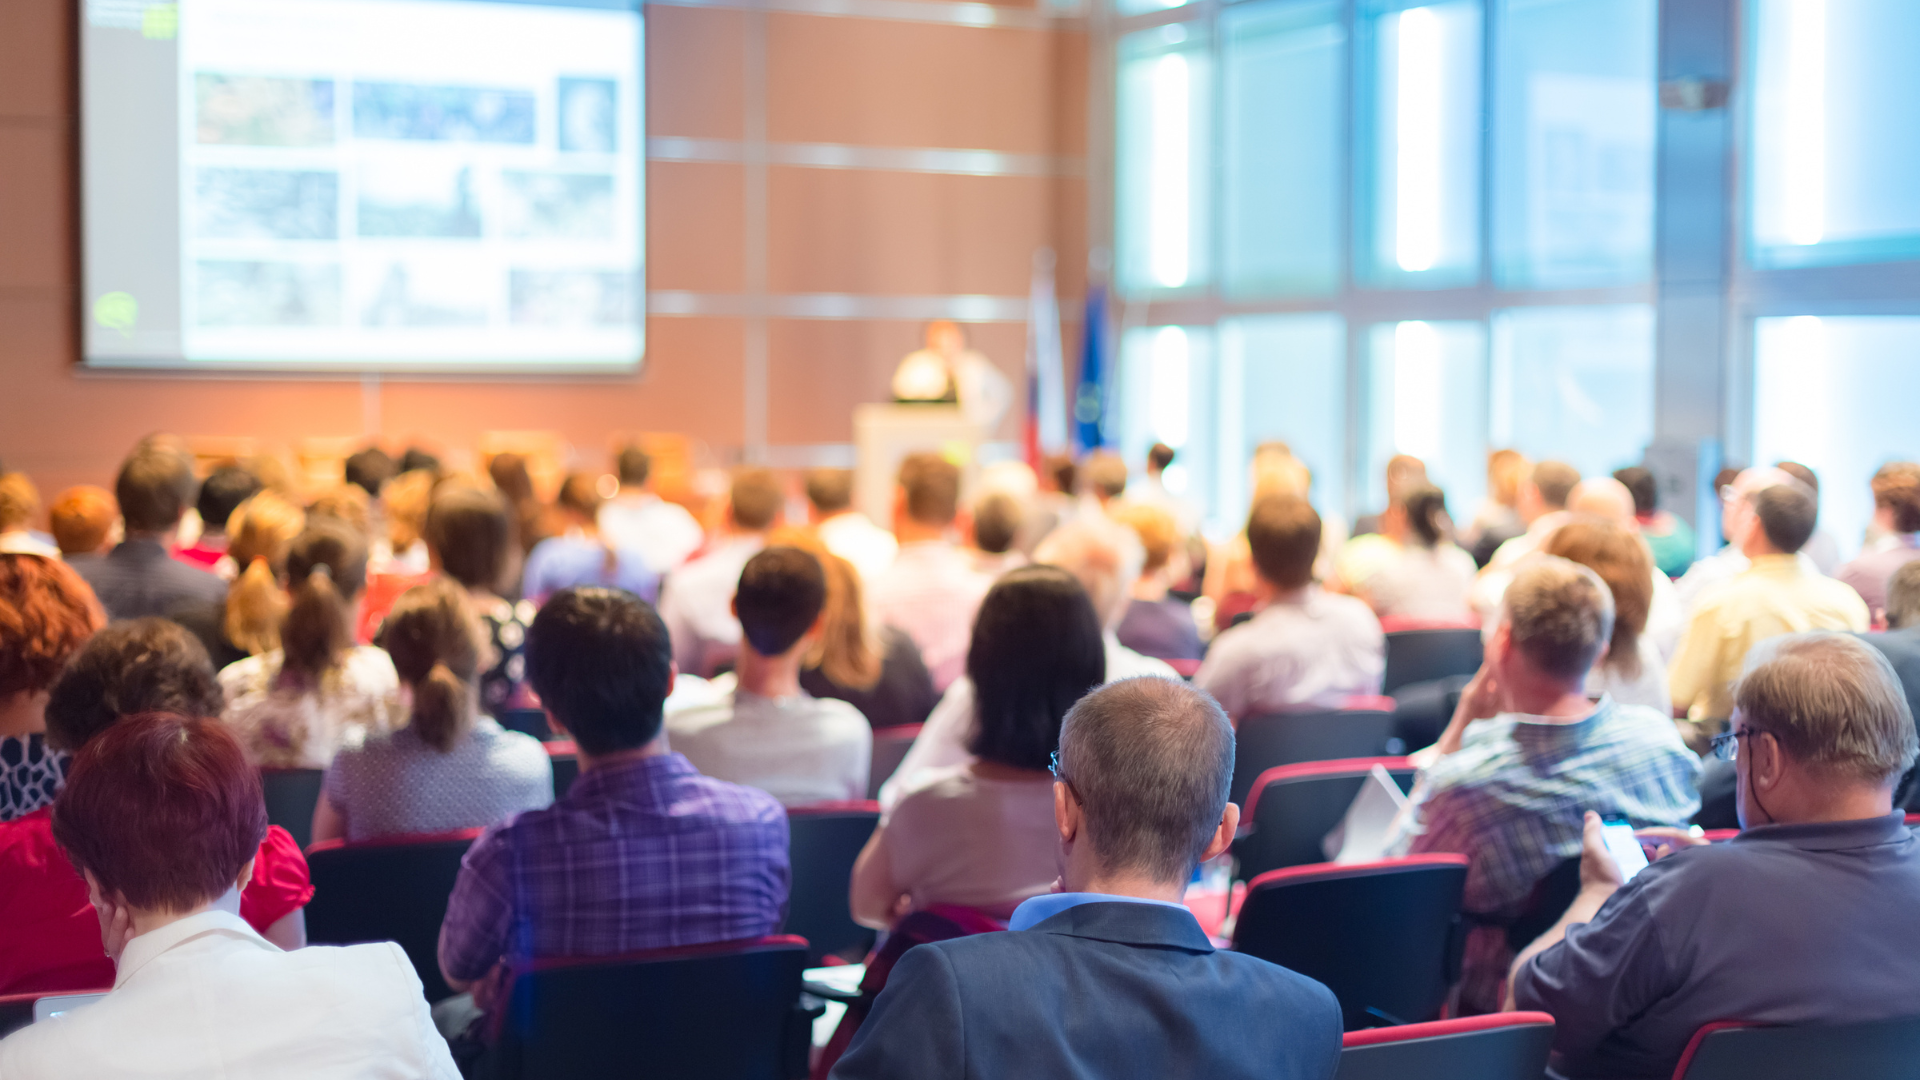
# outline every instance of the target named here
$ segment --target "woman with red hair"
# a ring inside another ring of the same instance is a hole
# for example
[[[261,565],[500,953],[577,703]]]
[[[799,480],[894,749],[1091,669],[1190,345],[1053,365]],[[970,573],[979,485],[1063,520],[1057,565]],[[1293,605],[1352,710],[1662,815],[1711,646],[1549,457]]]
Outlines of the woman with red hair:
[[[390,943],[284,951],[260,936],[238,913],[268,827],[260,783],[235,737],[216,720],[152,712],[122,720],[87,743],[76,755],[67,784],[53,809],[53,837],[84,878],[106,955],[118,966],[113,990],[103,999],[0,1041],[0,1073],[10,1078],[155,1076],[458,1077],[446,1044],[434,1029],[418,978],[400,947]]]
[[[50,688],[66,662],[106,621],[92,590],[76,572],[58,560],[35,554],[0,554],[0,822],[10,821],[51,803],[64,779],[67,756],[47,746],[44,714]]]

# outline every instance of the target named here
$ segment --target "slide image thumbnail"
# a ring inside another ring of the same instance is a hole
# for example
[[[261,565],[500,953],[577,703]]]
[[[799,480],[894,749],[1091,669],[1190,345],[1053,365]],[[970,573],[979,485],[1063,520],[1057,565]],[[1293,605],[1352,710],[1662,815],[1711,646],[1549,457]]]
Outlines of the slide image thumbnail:
[[[338,237],[338,175],[332,171],[201,167],[195,172],[194,237],[205,239],[331,240]]]
[[[505,171],[502,175],[502,219],[504,235],[518,239],[610,239],[614,236],[613,179],[610,175]]]
[[[558,80],[559,150],[566,152],[611,153],[616,149],[616,81],[611,79],[563,78]]]
[[[419,259],[406,262],[395,261],[388,264],[361,310],[360,323],[368,327],[483,327],[488,321],[487,298],[497,287],[493,269],[474,264],[473,260]]]
[[[353,133],[360,138],[524,144],[534,144],[536,97],[533,92],[513,89],[436,86],[402,83],[356,82],[353,87]]]
[[[640,321],[636,275],[629,272],[611,272],[584,270],[515,270],[511,271],[509,287],[511,315],[513,324],[579,328],[636,326]]]
[[[470,166],[433,163],[384,162],[367,164],[358,172],[357,233],[363,237],[475,238],[482,235],[481,215],[474,189],[474,171]]]
[[[202,144],[290,147],[314,147],[334,144],[335,86],[331,79],[306,79],[228,75],[202,72],[195,75],[197,141]]]
[[[304,327],[337,326],[341,321],[341,276],[338,264],[252,261],[200,260],[196,265],[195,307],[197,324],[204,327]]]

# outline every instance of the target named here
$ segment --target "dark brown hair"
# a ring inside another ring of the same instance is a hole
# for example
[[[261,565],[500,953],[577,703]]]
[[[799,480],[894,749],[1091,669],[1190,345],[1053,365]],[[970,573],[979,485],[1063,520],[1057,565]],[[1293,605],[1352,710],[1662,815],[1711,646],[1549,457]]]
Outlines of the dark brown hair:
[[[905,494],[905,507],[908,517],[921,524],[945,527],[953,522],[958,512],[960,488],[960,469],[937,453],[921,452],[908,455],[901,464],[897,479]]]
[[[423,742],[443,753],[450,751],[470,727],[476,700],[475,682],[485,645],[485,633],[462,588],[449,578],[436,578],[402,593],[382,626],[381,643],[390,656],[400,678],[412,689],[413,702],[409,723]]]
[[[1322,525],[1319,515],[1306,500],[1295,495],[1275,494],[1260,498],[1250,513],[1246,529],[1252,560],[1261,576],[1278,588],[1288,590],[1304,587],[1312,581],[1313,564],[1317,556],[1321,539]]]
[[[290,546],[287,558],[288,583],[293,598],[281,631],[284,671],[290,671],[314,684],[338,663],[341,656],[352,644],[351,603],[365,587],[368,555],[364,542],[348,527],[328,518],[311,524]]]
[[[175,622],[157,617],[113,622],[98,632],[74,655],[52,686],[45,712],[48,741],[57,748],[74,752],[124,716],[153,711],[169,711],[191,716],[219,716],[224,709],[224,697],[205,648],[198,638]]]

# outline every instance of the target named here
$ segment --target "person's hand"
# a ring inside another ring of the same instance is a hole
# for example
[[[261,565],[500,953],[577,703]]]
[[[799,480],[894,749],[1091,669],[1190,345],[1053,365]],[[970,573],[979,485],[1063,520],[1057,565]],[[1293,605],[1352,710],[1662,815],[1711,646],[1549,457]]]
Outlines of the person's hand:
[[[1656,861],[1686,848],[1709,844],[1707,839],[1688,830],[1670,827],[1649,827],[1635,832],[1650,861]]]
[[[1491,718],[1500,712],[1503,704],[1502,691],[1489,664],[1483,664],[1463,690],[1456,715],[1472,720]]]
[[[104,900],[94,905],[100,924],[102,941],[105,954],[117,965],[127,944],[135,935],[130,909],[123,904],[110,900]]]
[[[1624,876],[1605,844],[1602,818],[1592,810],[1584,814],[1580,876],[1582,891],[1610,894],[1620,888],[1625,882]]]

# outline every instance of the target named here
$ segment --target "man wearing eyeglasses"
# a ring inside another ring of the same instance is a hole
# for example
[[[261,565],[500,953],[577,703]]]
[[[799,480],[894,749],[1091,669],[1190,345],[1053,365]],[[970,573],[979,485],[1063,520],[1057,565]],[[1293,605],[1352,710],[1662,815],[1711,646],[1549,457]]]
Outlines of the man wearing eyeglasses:
[[[1892,804],[1893,788],[1920,750],[1907,702],[1886,658],[1855,638],[1829,632],[1776,637],[1758,646],[1733,693],[1733,727],[1712,741],[1714,754],[1735,764],[1740,835],[1713,845],[1675,830],[1647,830],[1641,837],[1657,860],[1626,882],[1606,849],[1598,816],[1587,814],[1579,896],[1559,923],[1515,959],[1509,1006],[1554,1014],[1556,1069],[1567,1078],[1670,1076],[1693,1033],[1709,1021],[1731,1019],[1781,1026],[1885,1020],[1920,1012],[1920,845]]]

